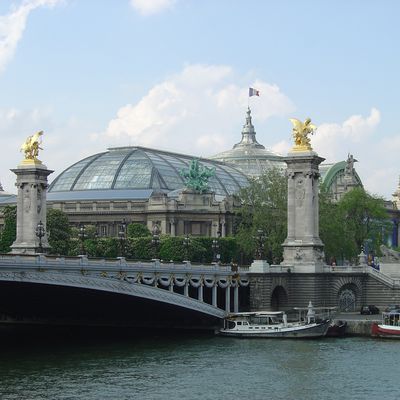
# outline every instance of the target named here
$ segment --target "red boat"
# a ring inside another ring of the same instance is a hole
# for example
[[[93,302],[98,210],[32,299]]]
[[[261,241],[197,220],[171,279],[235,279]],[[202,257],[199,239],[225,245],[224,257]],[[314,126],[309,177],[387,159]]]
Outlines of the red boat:
[[[371,330],[371,335],[374,337],[389,338],[393,338],[400,339],[400,310],[388,312],[382,314],[382,324],[376,323],[373,324]]]

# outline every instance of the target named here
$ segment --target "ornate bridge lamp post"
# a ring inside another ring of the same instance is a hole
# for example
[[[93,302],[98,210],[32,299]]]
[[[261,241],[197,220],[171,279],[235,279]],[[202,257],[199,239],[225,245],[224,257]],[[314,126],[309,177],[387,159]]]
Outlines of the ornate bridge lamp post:
[[[45,230],[44,225],[41,220],[40,220],[36,227],[35,232],[36,235],[39,239],[39,253],[43,253],[42,238],[46,235],[46,231]]]
[[[190,261],[189,258],[189,249],[191,242],[189,234],[187,234],[184,238],[183,244],[185,251],[185,261]]]
[[[158,225],[156,224],[155,224],[152,229],[152,238],[151,242],[154,249],[155,258],[158,259],[159,255],[160,236],[160,229]]]
[[[263,230],[258,228],[256,236],[254,238],[256,242],[255,259],[258,260],[262,260],[264,257],[264,244],[266,237]]]
[[[119,232],[118,233],[119,240],[120,244],[120,257],[124,257],[126,248],[125,249],[126,239],[126,230],[127,226],[125,218],[124,218],[121,223]]]
[[[79,231],[78,236],[81,242],[81,255],[86,255],[86,251],[85,249],[84,242],[86,238],[86,229],[84,225],[82,223],[79,228]]]
[[[219,241],[216,237],[212,242],[213,258],[213,263],[215,263],[215,264],[219,262],[219,252],[218,254],[219,248]]]

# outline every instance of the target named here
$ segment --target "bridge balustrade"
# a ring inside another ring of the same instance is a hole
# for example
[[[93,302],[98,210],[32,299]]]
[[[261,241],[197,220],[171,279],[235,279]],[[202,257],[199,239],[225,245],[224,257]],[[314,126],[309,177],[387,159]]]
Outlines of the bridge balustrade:
[[[45,278],[45,274],[51,274],[51,279],[72,276],[77,277],[83,277],[87,280],[92,278],[92,283],[99,279],[116,281],[131,284],[150,286],[165,291],[166,289],[173,295],[181,295],[179,288],[183,288],[183,297],[190,298],[190,286],[198,291],[195,300],[204,304],[204,288],[211,289],[211,307],[218,308],[218,290],[225,290],[225,313],[218,316],[222,316],[232,311],[239,312],[239,287],[246,287],[249,283],[247,272],[239,269],[232,271],[231,266],[227,266],[215,264],[207,265],[193,265],[189,262],[179,263],[170,262],[166,263],[156,260],[148,262],[131,262],[122,257],[115,259],[93,259],[85,256],[73,257],[58,257],[42,255],[22,255],[2,254],[0,258],[0,280],[14,279],[15,280],[28,279],[27,273],[31,273],[31,279]],[[231,289],[233,289],[233,310],[231,310]]]

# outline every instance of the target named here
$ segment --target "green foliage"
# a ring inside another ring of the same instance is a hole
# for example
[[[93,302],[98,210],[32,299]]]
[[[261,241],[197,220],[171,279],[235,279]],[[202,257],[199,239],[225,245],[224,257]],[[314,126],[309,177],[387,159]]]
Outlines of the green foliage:
[[[97,228],[95,225],[87,224],[89,225],[84,225],[85,231],[85,238],[88,239],[96,239],[97,235]],[[71,234],[69,235],[74,238],[79,239],[80,237],[80,227],[71,227],[70,230]]]
[[[329,193],[324,185],[320,185],[319,202],[319,231],[320,237],[324,244],[324,249],[326,262],[330,264],[333,259],[340,263],[345,259],[349,260],[353,258],[355,249],[346,232],[346,222],[338,205],[332,201]]]
[[[236,235],[237,241],[240,245],[240,250],[251,260],[255,250],[257,230],[262,229],[266,237],[264,245],[266,256],[269,262],[274,263],[280,262],[282,258],[282,244],[286,237],[287,233],[287,182],[283,172],[275,167],[257,178],[252,180],[250,184],[247,188],[242,189],[239,195],[242,205],[237,214],[237,231]]]
[[[4,222],[5,222],[3,231],[1,235],[0,242],[0,253],[7,253],[11,251],[11,247],[10,247],[16,238],[16,206],[10,206],[6,205],[2,211],[4,216]]]
[[[390,221],[389,216],[384,206],[383,198],[375,197],[369,194],[362,188],[355,188],[344,195],[342,199],[338,202],[338,208],[345,225],[345,233],[353,248],[354,257],[358,254],[362,245],[367,239],[372,243],[372,248],[376,253],[384,240],[384,236],[390,232]]]
[[[379,247],[384,241],[384,235],[390,231],[389,217],[387,212],[384,207],[384,203],[382,199],[369,194],[362,188],[356,188],[345,194],[339,202],[335,204],[331,201],[326,189],[322,186],[320,192],[320,236],[325,245],[325,253],[327,262],[334,258],[340,262],[346,259],[356,261],[357,256],[360,252],[362,244],[367,241],[371,242],[371,250],[378,252]]]
[[[130,223],[127,227],[127,237],[132,238],[146,237],[151,236],[151,233],[149,229],[144,225],[140,223]]]
[[[69,242],[69,251],[68,256],[74,256],[81,255],[83,250],[87,255],[91,257],[108,258],[116,258],[119,254],[119,244],[118,239],[114,238],[110,238],[106,238],[94,239],[88,239],[84,240],[84,249],[82,249],[82,241],[77,238],[71,238]]]
[[[237,239],[232,237],[227,237],[223,238],[220,238],[219,241],[221,260],[221,262],[227,264],[233,261],[234,262],[238,262],[240,257],[240,247],[239,247]]]
[[[190,238],[190,244],[187,250],[187,252],[184,243],[184,237],[167,237],[162,241],[160,251],[160,258],[167,261],[171,260],[178,262],[185,260],[186,256],[186,252],[189,259],[194,262],[202,262],[206,260],[207,254],[207,249],[195,238]]]
[[[68,254],[69,250],[69,243],[71,236],[71,229],[69,225],[68,217],[63,211],[55,209],[47,209],[47,218],[46,229],[47,229],[49,245],[51,246],[50,250],[50,254],[57,254],[64,255]]]
[[[151,237],[137,237],[135,238],[129,238],[126,242],[126,257],[131,259],[144,260],[148,260],[156,258],[155,250],[151,242]]]

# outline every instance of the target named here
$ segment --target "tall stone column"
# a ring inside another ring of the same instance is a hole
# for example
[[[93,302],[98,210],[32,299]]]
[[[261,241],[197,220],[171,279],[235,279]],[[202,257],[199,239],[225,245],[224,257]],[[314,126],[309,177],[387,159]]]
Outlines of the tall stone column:
[[[170,218],[170,233],[171,237],[175,237],[176,235],[176,220],[174,218]]]
[[[10,170],[17,175],[16,185],[18,189],[17,204],[17,232],[16,239],[11,247],[14,254],[33,254],[37,252],[40,246],[40,240],[36,235],[36,229],[39,222],[42,222],[46,232],[46,196],[48,184],[46,179],[53,171],[47,169],[47,167],[37,160],[24,160],[17,168]],[[45,250],[49,248],[47,233],[41,239],[43,249]]]
[[[320,157],[313,151],[292,151],[285,159],[287,166],[288,188],[288,236],[283,244],[284,254],[284,260],[281,264],[288,267],[293,266],[296,272],[316,272],[321,271],[324,264],[324,259],[323,244],[319,236],[319,206],[318,202],[319,192],[319,165],[324,159]]]

